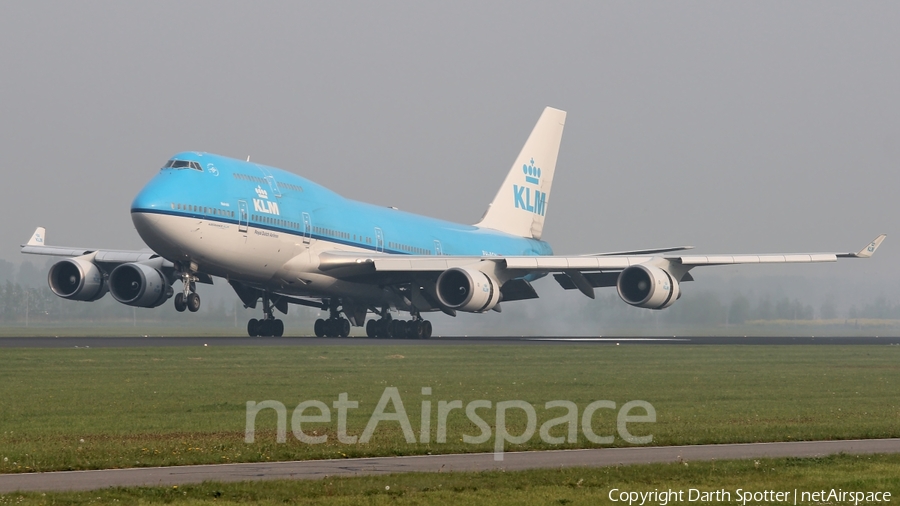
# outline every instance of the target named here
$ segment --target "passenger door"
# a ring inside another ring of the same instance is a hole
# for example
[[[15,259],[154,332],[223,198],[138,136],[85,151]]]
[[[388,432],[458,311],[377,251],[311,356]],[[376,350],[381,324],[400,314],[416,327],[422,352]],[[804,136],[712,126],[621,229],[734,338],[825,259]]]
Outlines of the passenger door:
[[[384,238],[382,230],[376,226],[375,231],[376,252],[384,252]]]
[[[248,229],[249,214],[247,202],[244,200],[238,200],[238,207],[239,209],[238,214],[239,228],[239,232],[246,233]]]
[[[311,229],[311,219],[309,214],[305,212],[302,213],[303,225],[303,243],[308,245],[310,243]]]

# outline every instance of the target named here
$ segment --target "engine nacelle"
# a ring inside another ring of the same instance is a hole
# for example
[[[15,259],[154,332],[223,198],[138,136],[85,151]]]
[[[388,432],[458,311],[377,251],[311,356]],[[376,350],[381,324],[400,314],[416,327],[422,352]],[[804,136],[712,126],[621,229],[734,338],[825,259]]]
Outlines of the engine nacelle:
[[[441,304],[450,309],[468,312],[483,312],[494,308],[500,301],[500,287],[499,282],[488,275],[478,270],[459,268],[451,268],[441,273],[437,281],[437,296]]]
[[[72,300],[85,301],[94,301],[103,297],[108,291],[106,281],[102,272],[93,262],[79,258],[71,258],[59,261],[51,267],[48,276],[48,283],[53,293],[60,297]]]
[[[617,281],[617,289],[620,297],[627,303],[637,307],[655,309],[663,309],[673,304],[680,297],[680,291],[678,283],[666,270],[654,266],[640,265],[634,265],[623,270],[620,274]]]
[[[112,295],[118,302],[132,306],[149,308],[156,307],[164,303],[173,293],[172,288],[163,274],[155,268],[139,263],[126,263],[116,267],[109,275],[109,289]]]

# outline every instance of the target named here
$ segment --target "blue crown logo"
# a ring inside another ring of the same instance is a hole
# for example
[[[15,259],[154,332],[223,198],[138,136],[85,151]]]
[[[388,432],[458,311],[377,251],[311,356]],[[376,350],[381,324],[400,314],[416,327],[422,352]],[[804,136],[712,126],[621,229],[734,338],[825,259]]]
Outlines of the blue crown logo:
[[[525,178],[526,182],[537,185],[540,185],[541,169],[534,166],[534,159],[532,158],[529,163],[531,164],[523,165],[523,173],[525,174]]]

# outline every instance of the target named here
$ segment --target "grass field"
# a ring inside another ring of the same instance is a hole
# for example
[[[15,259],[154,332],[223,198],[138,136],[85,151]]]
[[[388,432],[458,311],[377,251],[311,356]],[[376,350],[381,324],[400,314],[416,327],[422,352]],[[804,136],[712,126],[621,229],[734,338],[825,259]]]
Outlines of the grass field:
[[[86,492],[56,493],[21,493],[0,495],[0,505],[137,504],[227,504],[250,503],[268,505],[291,503],[326,505],[369,504],[415,504],[419,505],[466,504],[493,505],[507,504],[562,505],[629,504],[610,501],[610,491],[617,500],[622,492],[681,491],[681,500],[668,503],[688,503],[692,489],[705,492],[720,490],[730,493],[730,497],[720,494],[720,501],[689,501],[694,504],[740,504],[748,492],[781,491],[798,492],[798,504],[835,503],[831,501],[804,500],[803,492],[825,491],[892,492],[891,502],[895,502],[900,490],[900,455],[870,456],[837,456],[815,459],[763,459],[751,461],[693,462],[592,469],[576,468],[514,472],[426,474],[408,474],[354,478],[329,478],[313,481],[286,481],[202,484],[173,487],[151,487],[117,488]],[[793,498],[784,503],[764,501],[768,504],[793,504]],[[746,504],[761,504],[751,500]]]
[[[112,348],[96,349],[5,349],[0,356],[0,473],[229,462],[492,451],[494,440],[468,445],[462,437],[480,432],[463,410],[453,410],[447,420],[447,442],[436,443],[438,401],[492,401],[492,407],[479,413],[493,427],[496,402],[522,399],[536,407],[537,427],[565,411],[543,409],[546,401],[571,400],[581,410],[595,400],[610,400],[618,407],[631,400],[647,400],[656,410],[657,422],[628,426],[635,436],[653,435],[652,443],[661,445],[794,440],[900,437],[900,346],[785,346],[773,347],[721,346],[408,346],[364,345],[354,346]],[[318,400],[330,407],[344,391],[360,407],[348,410],[347,433],[360,436],[386,387],[396,387],[419,440],[422,401],[431,401],[430,442],[407,442],[398,422],[381,422],[368,444],[338,442],[335,409],[330,424],[303,423],[305,434],[329,437],[324,444],[301,444],[288,427],[286,443],[275,443],[276,412],[264,409],[256,419],[256,442],[244,443],[247,401],[275,400],[285,405],[289,425],[292,411],[301,401]],[[536,435],[522,445],[505,445],[508,450],[604,446],[589,441],[579,423],[575,442],[551,446]],[[614,410],[599,410],[591,423],[596,435],[615,435],[614,446],[629,446],[618,434]],[[510,409],[506,421],[510,434],[522,434],[527,422],[523,411]],[[565,425],[552,429],[551,435],[566,436]],[[431,395],[422,395],[422,387],[431,387]]]

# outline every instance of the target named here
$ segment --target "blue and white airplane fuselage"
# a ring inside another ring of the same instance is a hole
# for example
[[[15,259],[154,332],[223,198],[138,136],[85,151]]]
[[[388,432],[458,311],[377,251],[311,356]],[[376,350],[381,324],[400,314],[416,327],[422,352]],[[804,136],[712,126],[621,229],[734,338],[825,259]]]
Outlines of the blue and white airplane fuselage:
[[[546,242],[473,226],[454,223],[347,199],[328,189],[290,172],[271,167],[206,153],[186,152],[174,155],[173,160],[197,163],[202,169],[163,167],[132,201],[132,219],[140,236],[153,251],[174,263],[195,264],[211,275],[247,283],[261,288],[272,286],[285,293],[298,296],[337,296],[349,293],[372,304],[384,299],[384,291],[376,285],[343,281],[318,270],[320,254],[326,252],[347,252],[429,256],[494,256],[551,255],[553,251]]]
[[[681,283],[691,280],[690,270],[698,266],[739,264],[832,262],[841,257],[869,258],[884,239],[883,234],[857,253],[738,255],[665,255],[690,246],[575,256],[555,256],[542,236],[566,113],[548,106],[542,114],[481,220],[473,226],[453,223],[348,199],[301,176],[268,166],[202,152],[185,152],[175,155],[137,195],[130,208],[135,227],[152,252],[47,246],[45,230],[39,226],[21,252],[68,257],[51,266],[47,281],[56,295],[72,300],[95,301],[109,292],[118,302],[139,307],[158,307],[174,296],[175,310],[196,312],[201,305],[196,285],[224,277],[247,308],[262,304],[264,319],[250,319],[247,329],[250,336],[282,336],[285,327],[274,310],[287,314],[289,303],[327,309],[331,317],[315,321],[316,336],[348,336],[351,326],[365,326],[368,337],[430,337],[433,327],[421,314],[432,311],[481,313],[500,310],[500,303],[539,297],[530,282],[550,273],[563,289],[578,290],[592,299],[596,287],[615,286],[622,301],[640,308],[665,309],[681,296]],[[409,312],[411,321],[395,320],[392,312]],[[178,294],[172,287],[179,279],[182,283]],[[366,321],[370,313],[380,318]]]

